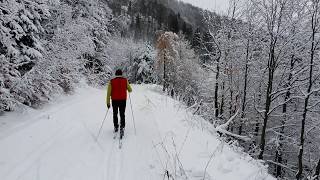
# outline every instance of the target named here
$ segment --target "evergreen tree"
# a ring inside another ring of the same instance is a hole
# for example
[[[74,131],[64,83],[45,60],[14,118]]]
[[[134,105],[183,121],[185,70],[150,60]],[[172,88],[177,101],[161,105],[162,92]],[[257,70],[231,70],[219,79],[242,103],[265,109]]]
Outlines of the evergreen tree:
[[[154,52],[155,51],[153,47],[148,42],[139,53],[133,58],[133,62],[129,65],[127,65],[128,69],[127,72],[129,77],[129,81],[131,82],[140,83],[154,83],[156,80],[154,72],[154,61],[155,57]]]
[[[23,75],[27,72],[31,70],[38,60],[43,57],[42,52],[43,52],[43,48],[40,41],[39,34],[45,31],[44,30],[40,22],[48,18],[50,15],[48,8],[42,0],[37,1],[19,0],[4,0],[0,1],[0,5],[1,9],[0,14],[0,37],[1,53],[7,58],[9,62],[16,64],[15,68]]]
[[[195,32],[194,33],[192,40],[192,48],[194,48],[196,52],[196,53],[200,54],[200,52],[202,44],[202,40],[200,28],[197,28]]]

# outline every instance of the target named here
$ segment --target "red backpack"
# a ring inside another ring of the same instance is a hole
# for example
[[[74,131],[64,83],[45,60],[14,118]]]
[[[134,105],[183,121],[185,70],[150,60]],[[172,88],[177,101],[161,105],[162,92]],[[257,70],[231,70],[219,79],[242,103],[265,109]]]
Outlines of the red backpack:
[[[128,80],[126,78],[122,77],[117,77],[111,80],[111,99],[114,100],[126,100],[127,98],[127,86]]]

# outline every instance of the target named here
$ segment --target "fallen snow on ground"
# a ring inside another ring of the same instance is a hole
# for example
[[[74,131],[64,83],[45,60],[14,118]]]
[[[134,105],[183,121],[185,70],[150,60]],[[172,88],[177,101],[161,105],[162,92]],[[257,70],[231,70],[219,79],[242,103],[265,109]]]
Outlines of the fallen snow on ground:
[[[135,136],[130,104],[128,100],[126,115],[127,125],[122,149],[118,149],[118,141],[112,138],[113,125],[111,112],[109,112],[100,137],[95,141],[102,120],[106,112],[105,99],[106,91],[87,87],[77,91],[77,95],[69,96],[40,110],[30,111],[24,114],[10,113],[0,117],[0,180],[155,180],[170,179],[209,180],[213,179],[224,180],[272,180],[265,167],[244,153],[239,152],[210,133],[207,129],[208,124],[201,119],[190,114],[183,105],[167,96],[163,95],[160,87],[151,85],[135,85],[131,96],[137,133]]]

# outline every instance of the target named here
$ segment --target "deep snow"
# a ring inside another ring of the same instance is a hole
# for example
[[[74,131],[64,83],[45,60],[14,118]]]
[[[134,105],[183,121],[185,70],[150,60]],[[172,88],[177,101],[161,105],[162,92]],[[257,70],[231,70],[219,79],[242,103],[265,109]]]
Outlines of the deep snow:
[[[105,100],[106,91],[87,87],[78,90],[76,95],[66,96],[61,100],[51,104],[40,110],[29,111],[23,114],[8,113],[4,116],[0,116],[0,180],[7,180],[136,180],[162,180],[166,176],[172,176],[176,179],[182,179],[186,177],[190,180],[210,179],[227,180],[270,180],[274,178],[267,174],[267,169],[259,163],[244,153],[232,147],[221,141],[207,130],[208,124],[200,118],[192,115],[182,104],[162,94],[160,87],[151,85],[135,85],[131,95],[137,131],[137,135],[134,134],[130,105],[128,100],[126,115],[127,122],[125,136],[122,149],[118,149],[118,141],[112,138],[112,112],[109,113],[98,142],[94,141],[106,111]]]

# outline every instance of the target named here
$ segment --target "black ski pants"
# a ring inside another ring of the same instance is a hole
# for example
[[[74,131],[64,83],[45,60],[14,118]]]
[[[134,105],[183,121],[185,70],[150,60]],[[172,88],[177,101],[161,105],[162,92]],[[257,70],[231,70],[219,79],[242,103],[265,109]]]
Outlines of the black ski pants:
[[[126,100],[112,100],[113,116],[114,128],[117,129],[119,128],[118,119],[118,110],[120,113],[120,129],[126,128],[125,127],[125,114],[126,104]]]

